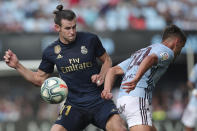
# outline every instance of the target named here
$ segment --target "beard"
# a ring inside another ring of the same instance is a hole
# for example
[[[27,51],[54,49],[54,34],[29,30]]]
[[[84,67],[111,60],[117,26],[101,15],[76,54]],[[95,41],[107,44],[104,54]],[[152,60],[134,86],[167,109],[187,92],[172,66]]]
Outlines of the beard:
[[[64,40],[69,43],[73,42],[74,40],[75,42],[76,36],[77,35],[73,36],[71,39],[71,37],[67,38],[69,37],[64,37]]]

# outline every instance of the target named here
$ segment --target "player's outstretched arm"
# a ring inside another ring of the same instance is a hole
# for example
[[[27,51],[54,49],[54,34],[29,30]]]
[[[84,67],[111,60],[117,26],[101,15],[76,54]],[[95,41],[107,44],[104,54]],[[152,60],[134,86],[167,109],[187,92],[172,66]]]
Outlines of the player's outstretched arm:
[[[135,77],[132,79],[132,81],[121,84],[124,86],[123,89],[127,89],[126,91],[128,94],[131,90],[135,89],[135,85],[136,86],[138,82],[148,69],[149,69],[154,65],[156,65],[158,61],[158,57],[154,54],[152,54],[146,57],[145,58],[141,63]]]
[[[116,80],[116,76],[121,75],[125,74],[124,73],[124,72],[119,66],[115,66],[111,68],[110,68],[107,73],[105,78],[104,89],[101,94],[101,97],[104,99],[112,99],[112,95],[111,91],[115,80]]]
[[[34,84],[34,85],[41,86],[44,80],[49,77],[49,74],[46,73],[40,70],[39,70],[36,72],[34,72],[24,67],[19,61],[15,53],[13,53],[10,49],[6,51],[4,56],[4,60],[9,67],[14,68],[27,80]]]
[[[19,63],[19,61],[16,55],[9,49],[5,52],[4,59],[4,60],[8,66],[12,68],[16,68]]]
[[[99,74],[96,74],[91,77],[93,83],[95,83],[99,86],[103,84],[104,82],[105,77],[108,70],[112,65],[112,62],[110,57],[106,52],[101,56],[100,55],[99,59],[102,63],[102,65],[101,70]]]

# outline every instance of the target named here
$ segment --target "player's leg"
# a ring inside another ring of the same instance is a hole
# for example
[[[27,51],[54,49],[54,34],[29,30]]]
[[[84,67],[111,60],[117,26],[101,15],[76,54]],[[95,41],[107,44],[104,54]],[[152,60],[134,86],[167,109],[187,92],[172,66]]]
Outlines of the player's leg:
[[[184,131],[195,131],[195,128],[193,128],[185,126]]]
[[[51,131],[67,131],[63,126],[56,124],[54,124],[51,129]]]
[[[153,125],[152,126],[152,130],[150,131],[157,131],[156,127]]]
[[[138,125],[130,127],[130,131],[152,131],[152,126],[144,125]]]
[[[111,131],[126,131],[126,127],[122,119],[119,115],[118,110],[115,105],[113,101],[111,100],[105,100],[103,101],[102,99],[103,102],[92,109],[94,112],[94,121],[91,123],[98,127],[104,130]]]
[[[90,122],[89,117],[87,116],[89,116],[88,112],[78,108],[74,107],[67,102],[66,103],[62,108],[56,121],[51,130],[52,131],[82,131]]]
[[[120,113],[124,116],[127,121],[128,126],[131,131],[151,131],[153,130],[152,123],[152,114],[151,105],[150,105],[148,100],[144,98],[139,97],[127,96],[123,96],[119,98],[118,98],[117,102],[117,106],[119,109]]]
[[[127,130],[125,125],[126,125],[124,121],[120,116],[121,115],[115,114],[111,116],[108,120],[106,124],[106,130],[109,131],[126,131]]]
[[[157,131],[154,125],[150,126],[146,125],[136,125],[138,126],[134,126],[130,128],[130,131]]]

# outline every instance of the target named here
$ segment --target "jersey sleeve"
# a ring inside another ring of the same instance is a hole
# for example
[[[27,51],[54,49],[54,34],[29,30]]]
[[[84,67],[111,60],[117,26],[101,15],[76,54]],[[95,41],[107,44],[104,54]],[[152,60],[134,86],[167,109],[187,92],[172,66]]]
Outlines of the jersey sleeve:
[[[125,74],[131,61],[131,58],[129,58],[118,64],[118,65],[124,72]]]
[[[39,66],[39,69],[47,73],[52,73],[54,70],[54,66],[53,62],[51,62],[47,56],[47,54],[45,50],[42,57],[42,60]]]
[[[95,56],[98,57],[102,56],[106,51],[104,47],[103,47],[101,42],[99,38],[97,36],[95,37],[94,38],[92,42],[94,42],[95,46]]]
[[[195,65],[190,74],[189,79],[190,82],[195,83],[197,80],[196,71],[197,73],[197,65]]]
[[[174,56],[173,56],[171,51],[169,49],[163,48],[152,48],[151,53],[150,51],[149,55],[154,54],[157,56],[158,60],[158,61],[157,65],[162,66],[163,66],[167,63],[171,62],[172,61]]]

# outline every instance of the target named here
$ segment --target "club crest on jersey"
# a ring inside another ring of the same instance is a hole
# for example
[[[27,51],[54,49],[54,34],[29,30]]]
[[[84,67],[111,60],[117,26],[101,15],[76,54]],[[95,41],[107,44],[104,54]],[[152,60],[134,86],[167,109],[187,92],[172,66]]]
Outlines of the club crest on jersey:
[[[169,54],[167,52],[164,52],[160,53],[160,54],[162,62],[163,61],[167,60],[169,58]]]
[[[61,48],[60,45],[56,45],[54,48],[54,52],[55,54],[59,54],[61,52]]]
[[[87,54],[88,52],[87,48],[85,46],[81,46],[81,53],[83,54]]]

